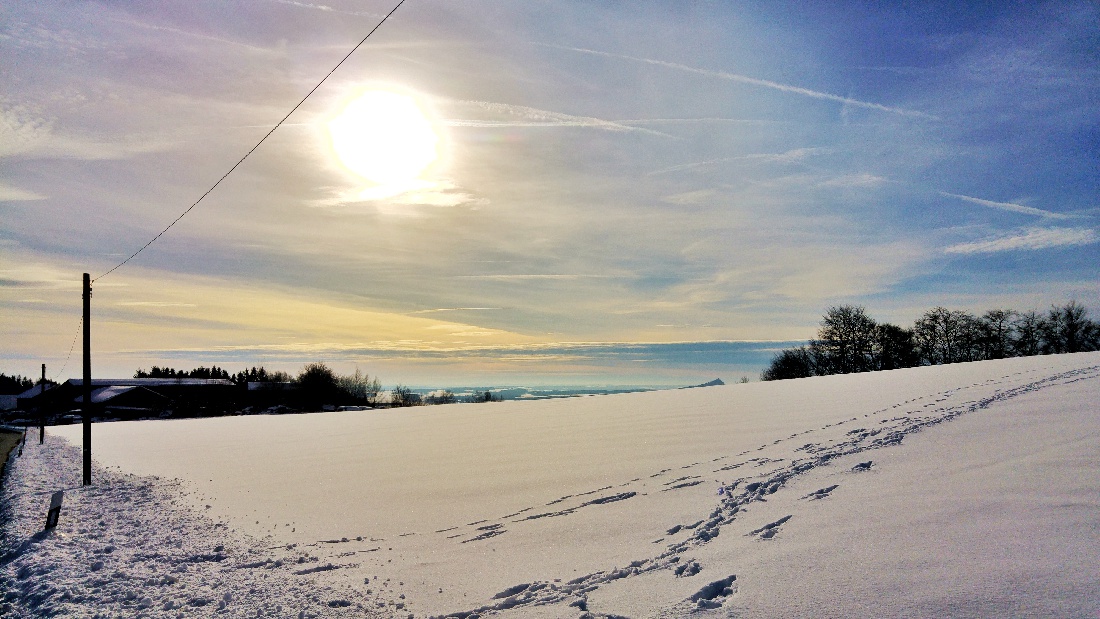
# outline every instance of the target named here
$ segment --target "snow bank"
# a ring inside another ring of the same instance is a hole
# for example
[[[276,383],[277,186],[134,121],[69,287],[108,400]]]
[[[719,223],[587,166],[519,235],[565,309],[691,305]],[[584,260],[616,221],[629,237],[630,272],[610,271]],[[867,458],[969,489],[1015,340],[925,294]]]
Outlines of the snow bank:
[[[95,427],[96,486],[68,492],[61,526],[51,535],[38,535],[50,490],[76,486],[79,460],[79,427],[53,428],[45,448],[29,445],[2,491],[13,512],[0,573],[13,616],[137,611],[149,616],[360,616],[366,611],[400,616],[485,615],[536,617],[620,616],[635,617],[729,616],[1095,616],[1100,609],[1100,414],[1100,354],[1090,353],[720,387],[571,399],[301,415],[101,424]]]

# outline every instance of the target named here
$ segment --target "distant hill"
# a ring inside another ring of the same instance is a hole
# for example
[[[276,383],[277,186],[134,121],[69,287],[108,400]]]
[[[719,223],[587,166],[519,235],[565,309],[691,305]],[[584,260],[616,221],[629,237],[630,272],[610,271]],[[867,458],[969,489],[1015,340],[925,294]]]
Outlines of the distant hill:
[[[687,389],[703,387],[720,386],[726,385],[719,377],[713,380],[702,384],[685,387],[682,387],[682,389]]]

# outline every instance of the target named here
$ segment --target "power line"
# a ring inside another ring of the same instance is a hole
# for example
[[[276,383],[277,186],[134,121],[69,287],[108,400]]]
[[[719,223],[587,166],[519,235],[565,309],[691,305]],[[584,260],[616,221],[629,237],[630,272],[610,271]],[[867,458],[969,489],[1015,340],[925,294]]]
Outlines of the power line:
[[[110,274],[124,265],[143,251],[156,241],[212,192],[239,166],[303,104],[358,48],[362,46],[371,35],[406,1],[400,0],[394,7],[370,32],[317,83],[286,115],[237,162],[191,205],[154,237],[144,245],[124,260],[106,272],[93,279],[93,282]]]
[[[79,338],[81,332],[81,328],[83,324],[83,315],[79,320],[76,334],[73,339],[69,352],[58,373],[52,379],[55,383],[62,374],[67,364],[71,358],[72,353],[75,348],[75,344]]]

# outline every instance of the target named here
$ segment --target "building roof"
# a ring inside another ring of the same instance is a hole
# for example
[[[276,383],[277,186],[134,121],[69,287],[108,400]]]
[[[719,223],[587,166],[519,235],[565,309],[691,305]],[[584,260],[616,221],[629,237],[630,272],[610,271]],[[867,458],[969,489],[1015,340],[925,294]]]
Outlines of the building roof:
[[[41,394],[43,390],[43,384],[39,384],[15,396],[18,398],[31,398],[36,397]],[[57,385],[47,385],[46,392],[57,387]]]
[[[146,393],[146,398],[152,397],[157,400],[167,401],[166,397],[143,386],[127,386],[117,385],[97,388],[92,391],[92,402],[98,404],[107,403],[118,397],[131,392],[138,393],[142,392]],[[74,398],[74,402],[81,403],[83,395]]]
[[[129,386],[112,386],[110,387],[103,387],[93,390],[92,395],[92,402],[97,404],[105,402],[115,397],[137,389],[137,387]],[[79,396],[78,399],[83,396]]]

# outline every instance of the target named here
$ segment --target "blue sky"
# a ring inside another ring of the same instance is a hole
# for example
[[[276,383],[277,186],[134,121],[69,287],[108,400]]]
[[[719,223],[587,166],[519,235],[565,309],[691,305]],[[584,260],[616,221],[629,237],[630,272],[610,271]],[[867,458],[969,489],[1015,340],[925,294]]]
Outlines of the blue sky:
[[[93,343],[96,373],[121,376],[154,364],[262,364],[292,371],[314,359],[410,384],[686,383],[756,374],[776,347],[813,336],[823,309],[839,303],[863,304],[874,317],[907,325],[929,307],[1039,309],[1073,299],[1099,311],[1100,11],[1094,3],[706,3],[441,2],[410,0],[222,185],[148,250],[94,285]],[[394,5],[380,2],[254,2],[6,2],[0,10],[0,359],[3,371],[35,374],[41,361],[60,371],[77,329],[80,273],[104,274],[185,210],[306,94]],[[364,184],[334,156],[325,127],[350,101],[370,88],[402,93],[418,101],[439,136],[439,160],[424,172],[421,188],[381,199],[363,199]]]

